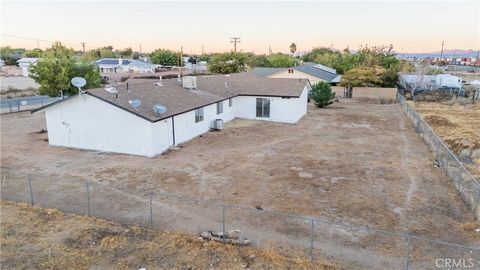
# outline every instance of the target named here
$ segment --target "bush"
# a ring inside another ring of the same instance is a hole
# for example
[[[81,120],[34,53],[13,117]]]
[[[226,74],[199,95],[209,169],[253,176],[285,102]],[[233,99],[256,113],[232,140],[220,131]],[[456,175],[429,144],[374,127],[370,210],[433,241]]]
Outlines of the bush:
[[[312,99],[315,105],[320,108],[325,107],[333,103],[333,99],[335,98],[335,94],[332,90],[331,85],[327,82],[323,81],[319,81],[312,86]]]

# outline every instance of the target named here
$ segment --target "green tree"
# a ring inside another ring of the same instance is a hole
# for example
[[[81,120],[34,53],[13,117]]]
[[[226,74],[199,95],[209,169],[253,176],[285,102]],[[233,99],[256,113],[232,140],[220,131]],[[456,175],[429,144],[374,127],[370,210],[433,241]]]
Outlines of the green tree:
[[[295,66],[298,64],[298,60],[289,55],[284,54],[280,53],[276,53],[278,54],[273,54],[269,56],[268,57],[269,67],[283,68]]]
[[[0,58],[5,61],[5,64],[8,65],[15,65],[17,64],[17,60],[21,58],[25,51],[25,49],[13,48],[10,47],[10,46],[0,47]]]
[[[296,51],[297,51],[297,47],[296,43],[291,43],[290,48],[289,46],[290,51],[292,54],[293,56]]]
[[[122,57],[123,58],[131,58],[133,55],[133,51],[131,47],[127,47],[129,48],[126,48],[122,50],[116,51],[116,54]]]
[[[27,50],[24,55],[26,56],[24,57],[41,58],[43,55],[43,51],[41,49],[37,48],[36,48],[32,50]]]
[[[150,59],[152,63],[161,65],[166,66],[175,66],[179,65],[180,59],[180,55],[176,52],[166,49],[158,49],[151,53],[150,58]]]
[[[358,66],[347,71],[342,77],[340,81],[340,86],[345,86],[347,90],[346,95],[347,98],[352,98],[353,87],[358,86],[381,86],[383,82],[382,77],[385,73],[385,69],[379,66],[373,67],[362,66]]]
[[[325,107],[333,103],[333,99],[335,98],[335,92],[332,91],[332,89],[331,85],[327,82],[324,81],[320,81],[312,85],[312,99],[315,105],[320,108]]]
[[[66,95],[72,95],[78,93],[77,88],[70,84],[70,80],[74,77],[84,77],[88,83],[84,88],[86,89],[100,86],[100,75],[98,69],[95,65],[88,63],[76,63],[73,49],[67,48],[60,43],[54,43],[51,48],[47,49],[42,59],[30,67],[31,76],[40,86],[39,91],[41,95],[55,96],[59,96],[61,90]]]
[[[255,67],[269,67],[270,65],[270,63],[268,57],[265,55],[255,55],[253,54],[248,56],[245,63],[248,68],[252,69]]]
[[[220,53],[213,55],[208,64],[208,69],[210,72],[223,74],[236,73],[240,72],[245,71],[246,65],[246,61],[248,57],[248,54],[240,52],[227,52],[225,53]]]
[[[211,59],[212,55],[210,55],[203,53],[205,54],[202,54],[198,57],[199,61],[207,61],[207,62]]]

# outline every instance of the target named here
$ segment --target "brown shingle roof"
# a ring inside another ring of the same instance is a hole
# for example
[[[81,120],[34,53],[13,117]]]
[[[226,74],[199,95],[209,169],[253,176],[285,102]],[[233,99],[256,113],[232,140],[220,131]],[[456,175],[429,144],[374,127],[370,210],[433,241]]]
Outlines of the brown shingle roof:
[[[102,88],[90,89],[86,93],[121,108],[147,120],[154,122],[224,100],[233,97],[241,95],[252,96],[276,96],[299,97],[308,81],[305,79],[272,79],[260,77],[251,74],[241,73],[243,74],[203,76],[197,77],[197,88],[193,90],[183,88],[182,83],[175,79],[162,80],[163,87],[154,85],[159,80],[146,80],[134,79],[128,81],[128,91],[126,84],[118,85],[116,88],[118,92],[118,97]],[[167,112],[157,116],[153,110],[154,104],[161,104],[167,108]],[[129,100],[140,99],[142,102],[137,111],[129,104]]]

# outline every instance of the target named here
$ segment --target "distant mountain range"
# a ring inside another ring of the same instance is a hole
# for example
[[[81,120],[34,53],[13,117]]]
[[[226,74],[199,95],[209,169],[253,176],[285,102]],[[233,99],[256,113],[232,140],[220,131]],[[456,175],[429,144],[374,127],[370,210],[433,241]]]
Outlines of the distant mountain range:
[[[450,58],[454,56],[460,58],[477,57],[478,55],[478,51],[476,50],[464,50],[458,49],[452,50],[454,49],[450,50],[444,50],[443,53],[443,57],[448,58]],[[429,57],[431,58],[438,57],[442,56],[440,51],[437,52],[419,53],[398,53],[398,56],[403,57],[410,57],[425,58]]]

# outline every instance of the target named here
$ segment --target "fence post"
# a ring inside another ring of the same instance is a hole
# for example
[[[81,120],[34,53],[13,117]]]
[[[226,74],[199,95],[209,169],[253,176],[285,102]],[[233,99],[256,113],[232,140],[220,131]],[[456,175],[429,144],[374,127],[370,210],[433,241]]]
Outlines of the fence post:
[[[222,238],[224,242],[225,240],[225,224],[226,208],[226,204],[222,204]]]
[[[150,192],[149,195],[149,200],[150,216],[150,224],[152,228],[153,226],[153,216],[152,201],[152,192]]]
[[[31,179],[31,175],[29,172],[28,176],[29,188],[30,194],[31,204],[33,207],[34,203],[34,200],[32,186]]]
[[[89,218],[91,215],[90,197],[89,188],[89,184],[90,183],[86,182],[86,186],[87,198],[88,216]]]
[[[9,111],[11,114],[12,110],[12,103],[11,102],[7,103],[9,104]]]
[[[21,102],[17,101],[17,110],[19,113],[20,109],[20,103]]]
[[[411,236],[408,233],[407,238],[407,243],[408,245],[407,250],[407,254],[405,264],[405,269],[408,270],[410,269],[410,259],[412,248]]]
[[[314,259],[314,221],[315,220],[311,219],[311,231],[310,248],[310,258],[312,262]]]

